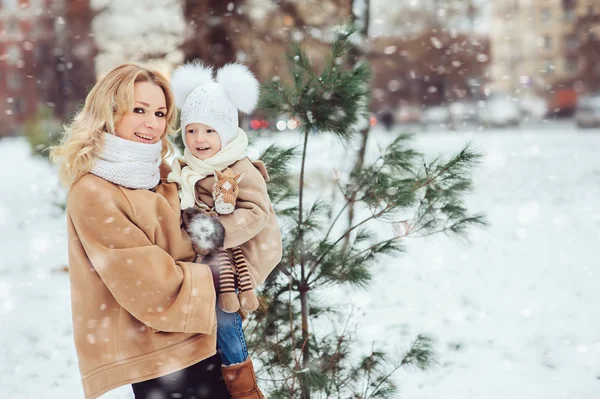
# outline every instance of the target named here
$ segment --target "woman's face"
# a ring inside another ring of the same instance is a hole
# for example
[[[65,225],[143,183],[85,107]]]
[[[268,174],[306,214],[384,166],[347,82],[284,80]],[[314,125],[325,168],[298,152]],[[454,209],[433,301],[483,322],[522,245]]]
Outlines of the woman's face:
[[[128,140],[143,143],[153,144],[158,142],[166,129],[166,99],[163,90],[157,85],[147,82],[140,82],[134,84],[134,104],[133,109],[127,111],[115,125],[116,133],[118,137]]]
[[[201,160],[205,160],[210,158],[220,151],[221,147],[221,142],[220,137],[216,130],[207,125],[199,123],[191,123],[186,126],[185,140],[186,140],[187,147],[195,157]]]

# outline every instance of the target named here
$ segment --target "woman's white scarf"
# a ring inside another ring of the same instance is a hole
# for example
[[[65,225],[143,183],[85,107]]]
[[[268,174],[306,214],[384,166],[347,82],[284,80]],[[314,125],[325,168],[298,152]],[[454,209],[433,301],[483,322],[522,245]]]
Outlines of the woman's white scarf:
[[[152,144],[140,143],[124,139],[112,134],[104,133],[104,142],[102,151],[92,167],[91,173],[115,184],[132,189],[150,189],[156,187],[160,180],[160,175],[159,166],[162,161],[161,151],[162,147],[162,141]]]
[[[214,171],[221,171],[236,162],[247,156],[248,139],[246,134],[242,129],[238,128],[238,134],[235,139],[209,159],[203,161],[195,157],[186,146],[183,158],[175,159],[172,165],[172,171],[166,179],[170,182],[176,182],[180,188],[179,194],[180,200],[180,206],[182,210],[194,206],[196,202],[195,186],[198,181],[214,174]],[[182,162],[185,166],[181,167]]]

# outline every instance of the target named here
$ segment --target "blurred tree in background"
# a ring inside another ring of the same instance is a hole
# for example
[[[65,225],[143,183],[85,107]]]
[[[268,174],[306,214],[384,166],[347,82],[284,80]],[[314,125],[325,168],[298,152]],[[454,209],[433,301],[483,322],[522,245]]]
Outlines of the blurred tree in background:
[[[43,32],[38,39],[38,56],[34,61],[35,75],[38,82],[41,102],[51,107],[56,117],[65,120],[84,99],[96,80],[95,66],[96,46],[91,30],[91,25],[95,15],[90,6],[90,0],[65,0],[62,4],[58,3],[53,7],[44,10],[39,19],[40,28]]]
[[[290,42],[303,42],[311,58],[316,58],[316,62],[322,62],[324,51],[331,40],[329,32],[334,25],[342,23],[350,16],[350,0],[332,0],[299,2],[287,0],[238,0],[227,2],[213,1],[183,0],[183,11],[186,22],[186,35],[181,47],[186,61],[201,60],[218,67],[228,62],[239,61],[249,65],[261,81],[270,80],[286,70],[285,55]],[[283,73],[281,78],[288,79]]]
[[[179,63],[181,59],[181,53],[178,48],[183,40],[185,29],[185,22],[183,18],[181,0],[146,0],[142,2],[135,0],[122,0],[118,1],[104,0],[94,0],[94,7],[95,15],[92,26],[93,33],[98,45],[98,55],[96,59],[96,72],[100,77],[119,64],[127,62],[137,62],[156,69],[168,74],[172,65]]]
[[[584,90],[588,92],[600,92],[600,35],[594,32],[592,28],[600,25],[600,14],[586,14],[578,18],[575,24],[575,33],[580,43],[579,52],[582,56],[582,62],[581,71],[578,78],[582,85]]]
[[[247,32],[249,27],[248,17],[243,12],[244,0],[227,1],[213,0],[204,1],[198,0],[184,0],[183,5],[183,12],[187,27],[185,40],[182,45],[185,61],[201,60],[219,68],[226,64],[237,60],[238,42],[237,37],[243,32]]]

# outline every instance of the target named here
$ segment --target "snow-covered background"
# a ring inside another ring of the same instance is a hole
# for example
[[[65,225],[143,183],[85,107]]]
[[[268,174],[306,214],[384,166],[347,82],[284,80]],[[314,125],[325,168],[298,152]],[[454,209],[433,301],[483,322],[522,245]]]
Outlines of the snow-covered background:
[[[467,198],[470,211],[486,213],[491,226],[473,232],[469,243],[443,236],[407,241],[407,253],[380,266],[368,291],[350,291],[362,339],[383,341],[399,353],[420,332],[436,337],[440,365],[427,372],[400,372],[396,377],[403,398],[494,399],[600,399],[600,267],[600,211],[598,207],[600,195],[600,131],[579,131],[570,124],[545,124],[515,130],[444,132],[429,132],[416,136],[415,146],[430,156],[452,154],[469,141],[485,155],[475,174],[475,191]],[[64,216],[52,202],[59,198],[56,174],[45,161],[30,157],[27,142],[18,138],[0,139],[0,165],[5,172],[0,184],[0,398],[78,398],[82,396],[71,330],[68,274],[60,270],[67,264],[67,247]],[[312,142],[309,161],[313,182],[327,175],[327,168],[339,167],[344,161],[345,148],[335,139],[324,136]],[[293,133],[285,133],[255,141],[261,147],[274,140],[286,144],[298,144],[301,138]],[[107,394],[105,398],[133,398],[128,385]],[[376,130],[371,145],[392,141],[393,134]]]

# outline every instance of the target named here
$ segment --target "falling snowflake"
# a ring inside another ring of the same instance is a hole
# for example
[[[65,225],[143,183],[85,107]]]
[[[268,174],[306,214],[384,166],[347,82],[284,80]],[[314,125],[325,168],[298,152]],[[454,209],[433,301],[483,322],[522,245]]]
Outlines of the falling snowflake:
[[[441,40],[436,37],[432,36],[431,38],[430,36],[430,40],[432,44],[435,48],[439,49],[443,47],[443,42],[442,44]]]

